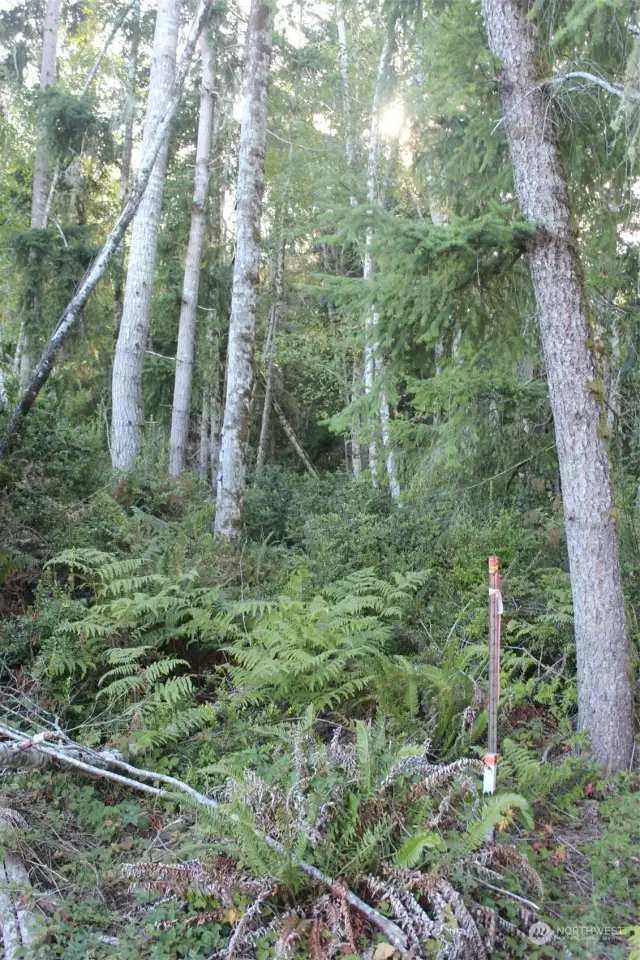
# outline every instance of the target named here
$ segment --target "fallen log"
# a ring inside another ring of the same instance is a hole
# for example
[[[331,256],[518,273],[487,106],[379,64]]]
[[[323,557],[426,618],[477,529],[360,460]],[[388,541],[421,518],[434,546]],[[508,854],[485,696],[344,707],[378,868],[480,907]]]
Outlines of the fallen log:
[[[20,857],[12,853],[5,853],[0,859],[0,929],[4,951],[4,960],[16,960],[19,956],[23,960],[28,960],[34,955],[33,951],[44,932],[44,926],[32,907],[31,886],[28,873]],[[14,829],[26,825],[20,814],[8,807],[0,807],[0,845]],[[34,741],[43,742],[34,737],[26,749],[30,749]]]

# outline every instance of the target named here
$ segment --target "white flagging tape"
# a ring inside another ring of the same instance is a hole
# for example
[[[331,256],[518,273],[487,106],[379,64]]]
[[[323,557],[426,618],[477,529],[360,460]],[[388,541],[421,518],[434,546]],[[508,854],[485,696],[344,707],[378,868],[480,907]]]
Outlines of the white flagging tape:
[[[498,615],[503,616],[503,602],[501,590],[497,588],[491,588],[490,586],[489,591],[489,596],[498,596]]]
[[[491,795],[495,793],[497,784],[497,754],[486,754],[484,758],[483,781],[483,795]]]

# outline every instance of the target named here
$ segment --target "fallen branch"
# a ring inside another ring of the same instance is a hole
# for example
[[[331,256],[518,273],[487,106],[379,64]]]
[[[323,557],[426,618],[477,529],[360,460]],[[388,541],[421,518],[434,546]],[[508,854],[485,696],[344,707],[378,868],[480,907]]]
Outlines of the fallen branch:
[[[103,247],[82,281],[59,321],[47,345],[36,370],[14,410],[0,442],[0,461],[6,459],[13,439],[51,373],[57,356],[91,296],[106,270],[140,204],[162,145],[169,134],[198,38],[208,16],[212,0],[200,0],[198,11],[191,27],[169,96],[162,110],[148,149],[143,158],[129,197]]]
[[[17,957],[26,958],[30,957],[30,950],[41,938],[44,932],[41,920],[31,909],[31,886],[27,871],[21,859],[16,854],[6,853],[0,860],[0,928],[5,960],[16,960]],[[0,817],[0,841],[16,824],[20,824],[22,818],[12,810],[13,817]],[[43,735],[39,734],[24,743],[19,745],[19,749],[34,749],[42,741]]]
[[[287,419],[280,405],[273,394],[271,397],[271,404],[284,432],[310,476],[318,480],[318,473],[301,445],[293,428]]]
[[[559,86],[568,80],[581,79],[599,87],[607,92],[620,98],[625,97],[632,100],[640,100],[640,94],[634,92],[630,90],[626,90],[624,86],[612,83],[597,75],[583,71],[573,71],[562,75],[551,77],[544,81],[542,86]]]
[[[94,777],[106,779],[133,790],[163,799],[176,800],[176,792],[186,794],[198,805],[212,809],[224,811],[224,806],[175,777],[138,768],[108,754],[99,754],[67,739],[62,745],[51,746],[42,740],[37,742],[33,736],[28,736],[4,724],[0,724],[0,732],[14,743],[24,745],[25,750],[44,754]],[[344,892],[350,905],[366,917],[369,922],[384,934],[388,941],[404,955],[408,952],[407,938],[398,926],[360,898],[312,865],[299,859],[295,864],[307,876],[331,890],[337,888]],[[285,847],[274,838],[256,831],[256,835],[260,837],[272,848],[283,855],[288,856]],[[139,780],[150,780],[167,785],[171,790],[145,783]],[[93,763],[82,760],[75,754],[80,754],[93,759]],[[229,813],[231,820],[240,821],[236,814]],[[126,776],[115,771],[121,770],[133,776]],[[74,752],[66,752],[64,747],[71,748]]]
[[[272,392],[270,398],[270,402],[283,430],[309,475],[315,479],[319,478],[318,472],[310,460],[303,448],[293,428],[286,417],[282,408]],[[263,370],[258,367],[256,370],[257,376],[266,387],[266,378]]]
[[[0,744],[0,765],[4,765],[6,759],[22,751],[28,750],[47,740],[55,739],[55,734],[49,730],[38,734],[25,741],[14,741],[7,744]]]

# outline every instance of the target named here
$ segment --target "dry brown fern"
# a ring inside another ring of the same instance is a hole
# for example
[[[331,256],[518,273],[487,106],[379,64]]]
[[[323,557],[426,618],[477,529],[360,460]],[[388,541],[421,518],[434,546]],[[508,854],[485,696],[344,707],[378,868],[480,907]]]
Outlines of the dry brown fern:
[[[432,765],[424,779],[413,787],[409,795],[409,802],[414,802],[418,799],[451,782],[469,771],[482,772],[484,765],[481,760],[470,758],[462,758],[449,764],[437,765]]]
[[[484,707],[485,697],[483,692],[479,685],[474,680],[474,693],[471,703],[465,709],[462,714],[461,721],[461,733],[468,732]]]
[[[308,939],[310,960],[327,960],[327,955],[324,944],[322,934],[322,926],[319,918],[316,916],[313,920]]]
[[[246,872],[240,872],[235,861],[230,858],[221,856],[207,861],[194,860],[176,864],[142,862],[123,864],[121,868],[122,875],[138,886],[148,890],[154,890],[163,894],[182,895],[193,892],[218,898],[227,906],[234,906],[233,894],[240,894],[253,897],[262,895],[265,891],[273,887],[273,881],[269,878],[258,878]]]

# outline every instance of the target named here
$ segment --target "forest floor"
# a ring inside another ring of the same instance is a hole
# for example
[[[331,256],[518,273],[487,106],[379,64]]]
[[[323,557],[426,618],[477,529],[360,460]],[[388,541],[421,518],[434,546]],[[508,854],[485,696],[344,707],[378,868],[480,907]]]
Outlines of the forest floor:
[[[575,687],[570,592],[558,537],[547,536],[541,511],[530,525],[515,511],[408,504],[400,517],[387,502],[334,476],[315,482],[274,468],[247,495],[248,542],[237,561],[218,552],[211,537],[212,503],[193,480],[171,484],[142,470],[113,486],[79,471],[69,491],[54,471],[14,475],[0,506],[5,525],[0,592],[0,632],[3,654],[2,723],[24,736],[56,726],[86,750],[116,749],[133,766],[176,778],[222,803],[221,811],[207,811],[175,791],[163,800],[55,762],[4,767],[1,801],[16,820],[3,837],[7,855],[20,857],[30,879],[29,906],[43,925],[46,940],[33,956],[78,960],[96,957],[149,958],[393,956],[384,918],[405,933],[414,956],[636,958],[640,949],[640,777],[636,771],[604,778],[574,731]],[[499,794],[483,802],[478,777],[486,729],[486,556],[502,555],[505,597]],[[312,881],[296,866],[301,859],[342,886]],[[374,922],[344,899],[347,890],[374,910]],[[263,844],[266,833],[285,853]]]

